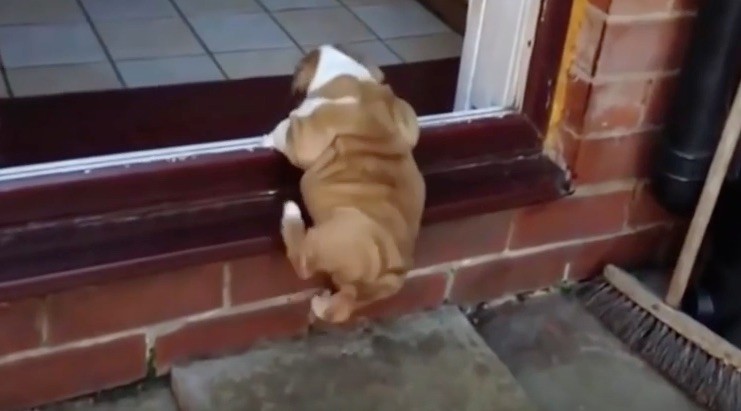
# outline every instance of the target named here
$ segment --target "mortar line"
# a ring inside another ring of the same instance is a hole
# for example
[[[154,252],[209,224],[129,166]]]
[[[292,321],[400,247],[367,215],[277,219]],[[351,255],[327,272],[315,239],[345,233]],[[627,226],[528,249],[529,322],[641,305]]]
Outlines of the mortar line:
[[[580,245],[584,245],[606,240],[617,238],[628,235],[636,234],[660,227],[668,227],[667,223],[660,222],[630,228],[619,232],[587,237],[583,237],[564,241],[514,250],[505,250],[501,252],[477,256],[415,269],[409,272],[408,278],[412,278],[432,275],[449,270],[456,270],[491,262],[511,258],[526,257],[531,255],[567,247]]]
[[[114,341],[128,337],[140,335],[149,343],[148,338],[152,338],[151,343],[158,337],[178,330],[190,324],[213,319],[250,313],[308,300],[317,293],[318,289],[309,289],[303,291],[248,303],[226,309],[222,307],[193,315],[112,333],[60,344],[55,346],[39,347],[6,355],[0,359],[0,366],[30,358],[60,352],[89,347]]]

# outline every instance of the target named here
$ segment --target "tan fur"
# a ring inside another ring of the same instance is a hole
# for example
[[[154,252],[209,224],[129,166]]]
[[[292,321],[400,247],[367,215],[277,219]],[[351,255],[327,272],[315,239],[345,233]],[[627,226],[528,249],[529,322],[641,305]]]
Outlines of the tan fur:
[[[319,57],[319,50],[313,50],[300,60],[296,68],[295,69],[292,84],[292,92],[298,94],[305,94],[309,84],[315,73],[317,64]]]
[[[331,99],[352,98],[350,105],[327,102],[305,117],[293,116],[289,117],[283,152],[291,163],[305,171],[301,181],[301,191],[304,202],[314,222],[314,226],[306,230],[302,218],[283,215],[282,232],[288,256],[301,279],[317,275],[328,276],[336,286],[335,293],[314,297],[312,307],[316,315],[325,321],[340,322],[347,320],[357,309],[370,303],[393,295],[401,289],[405,275],[412,266],[414,247],[419,231],[425,197],[424,181],[411,152],[418,140],[419,129],[415,112],[409,104],[396,96],[389,86],[376,81],[361,81],[350,76],[339,76],[313,92],[311,96]],[[319,55],[312,51],[298,66],[293,80],[298,92],[305,91],[315,72]],[[383,79],[382,75],[373,74],[374,79]]]

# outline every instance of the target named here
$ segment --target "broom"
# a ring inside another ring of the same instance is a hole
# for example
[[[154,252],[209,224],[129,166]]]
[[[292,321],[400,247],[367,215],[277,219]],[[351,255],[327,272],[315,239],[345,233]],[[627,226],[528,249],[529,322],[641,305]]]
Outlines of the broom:
[[[741,133],[741,87],[740,83],[727,119],[696,209],[663,301],[648,290],[639,280],[617,267],[610,265],[605,268],[603,275],[582,285],[576,293],[584,306],[632,350],[665,375],[698,403],[711,409],[721,411],[741,411],[741,351],[678,309],[686,290],[706,230]]]

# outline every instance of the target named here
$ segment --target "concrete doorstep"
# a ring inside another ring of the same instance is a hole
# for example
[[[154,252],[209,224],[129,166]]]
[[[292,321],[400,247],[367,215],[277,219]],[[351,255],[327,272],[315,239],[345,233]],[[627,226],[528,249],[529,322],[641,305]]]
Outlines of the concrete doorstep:
[[[43,411],[474,411],[655,411],[660,410],[703,411],[681,392],[629,351],[571,298],[555,292],[546,296],[508,303],[479,312],[475,321],[478,332],[458,309],[449,307],[375,324],[370,329],[315,333],[304,339],[269,343],[241,355],[197,362],[174,368],[169,383],[116,393],[114,401],[77,401],[47,408]]]
[[[177,401],[183,411],[344,411],[536,411],[506,367],[488,347],[463,315],[456,308],[446,307],[433,312],[413,315],[391,322],[376,325],[372,329],[334,334],[313,335],[303,340],[276,343],[238,356],[198,362],[172,370],[172,385]]]

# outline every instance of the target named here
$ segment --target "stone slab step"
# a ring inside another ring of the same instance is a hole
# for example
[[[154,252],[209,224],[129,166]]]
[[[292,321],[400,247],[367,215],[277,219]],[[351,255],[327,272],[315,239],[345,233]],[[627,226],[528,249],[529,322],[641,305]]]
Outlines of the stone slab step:
[[[549,296],[529,299],[523,302],[501,305],[482,315],[477,327],[488,344],[503,360],[532,400],[544,411],[656,411],[661,410],[684,411],[698,411],[703,409],[691,401],[679,390],[632,353],[574,300],[561,294],[553,294]]]
[[[506,367],[486,345],[467,320],[457,309],[448,307],[433,312],[409,316],[361,331],[316,335],[301,340],[278,343],[237,356],[195,363],[172,370],[172,385],[178,404],[183,411],[242,411],[246,410],[299,411],[536,411]]]

